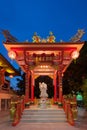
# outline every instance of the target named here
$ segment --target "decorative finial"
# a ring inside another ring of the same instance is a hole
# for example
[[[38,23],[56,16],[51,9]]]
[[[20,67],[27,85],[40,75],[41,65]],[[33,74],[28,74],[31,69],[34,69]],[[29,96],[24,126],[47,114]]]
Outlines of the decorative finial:
[[[35,31],[34,34],[32,38],[33,42],[36,43],[40,43],[41,39],[40,38]]]
[[[47,38],[47,42],[52,43],[56,42],[55,41],[55,35],[54,37],[53,32],[49,32],[49,37]]]
[[[62,39],[60,41],[61,43],[64,42]]]
[[[51,37],[53,34],[54,33],[50,31],[49,33]]]
[[[34,36],[37,36],[37,32],[34,32]]]

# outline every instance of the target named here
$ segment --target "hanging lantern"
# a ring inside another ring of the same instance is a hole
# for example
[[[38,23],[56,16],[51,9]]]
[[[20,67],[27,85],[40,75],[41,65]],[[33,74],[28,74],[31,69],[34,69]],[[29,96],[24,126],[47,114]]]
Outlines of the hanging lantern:
[[[9,75],[10,78],[13,78],[13,75]]]
[[[77,51],[73,51],[71,55],[72,59],[74,59],[74,60],[78,58],[79,56],[79,52]]]
[[[79,52],[77,51],[73,51],[71,55],[71,56],[74,61],[75,64],[76,62],[76,60],[79,56]]]
[[[8,54],[9,58],[13,59],[12,60],[16,58],[16,53],[13,51],[9,51]]]

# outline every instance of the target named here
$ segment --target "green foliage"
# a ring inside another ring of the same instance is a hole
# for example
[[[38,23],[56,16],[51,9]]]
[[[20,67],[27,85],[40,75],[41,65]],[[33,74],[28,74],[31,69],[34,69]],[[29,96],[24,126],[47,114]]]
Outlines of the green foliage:
[[[71,93],[72,89],[76,94],[79,90],[79,92],[83,92],[82,91],[83,77],[87,77],[87,43],[86,41],[82,49],[81,50],[79,58],[75,61],[77,62],[75,64],[73,60],[72,62],[65,72],[64,74],[63,81],[63,94],[67,94]]]

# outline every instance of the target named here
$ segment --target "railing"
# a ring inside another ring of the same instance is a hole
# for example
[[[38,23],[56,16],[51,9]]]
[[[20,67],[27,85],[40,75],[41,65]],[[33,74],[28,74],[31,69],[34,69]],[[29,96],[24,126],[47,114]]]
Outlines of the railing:
[[[15,126],[20,122],[21,116],[25,107],[25,99],[22,95],[22,97],[16,97],[12,99],[10,113],[12,124],[12,126]],[[69,123],[69,124],[74,125],[75,125],[75,121],[77,118],[77,105],[75,96],[72,98],[68,98],[64,96],[62,101],[63,107],[64,110],[66,114],[67,120]]]
[[[77,106],[76,97],[74,96],[71,98],[69,98],[63,97],[63,108],[66,114],[67,120],[69,123],[69,124],[74,125],[75,125],[75,120],[77,120],[77,115],[78,111],[77,110]]]
[[[12,124],[12,126],[16,126],[20,121],[22,113],[25,107],[25,101],[24,97],[14,97],[16,98],[12,99],[11,104],[10,113]]]

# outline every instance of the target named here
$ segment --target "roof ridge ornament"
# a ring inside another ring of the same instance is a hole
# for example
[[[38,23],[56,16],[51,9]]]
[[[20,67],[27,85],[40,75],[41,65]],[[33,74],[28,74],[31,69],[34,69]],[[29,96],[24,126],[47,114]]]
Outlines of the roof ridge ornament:
[[[39,37],[35,31],[34,34],[32,38],[34,44],[35,43],[40,43],[41,41],[40,35]]]
[[[45,38],[41,39],[40,36],[38,36],[36,32],[35,32],[32,38],[34,44],[35,43],[47,43],[45,42],[50,43],[54,43],[55,41],[55,35],[54,37],[53,32],[49,32],[49,37],[48,35],[47,39],[43,39]]]
[[[84,29],[78,29],[77,33],[72,37],[71,36],[70,42],[79,42],[81,39],[84,33],[85,33]]]
[[[47,38],[47,42],[52,43],[54,43],[56,38],[55,37],[53,34],[53,32],[49,32],[49,37]]]
[[[17,42],[18,40],[18,39],[11,35],[9,31],[7,30],[1,29],[1,32],[4,36],[6,40],[6,42]]]

